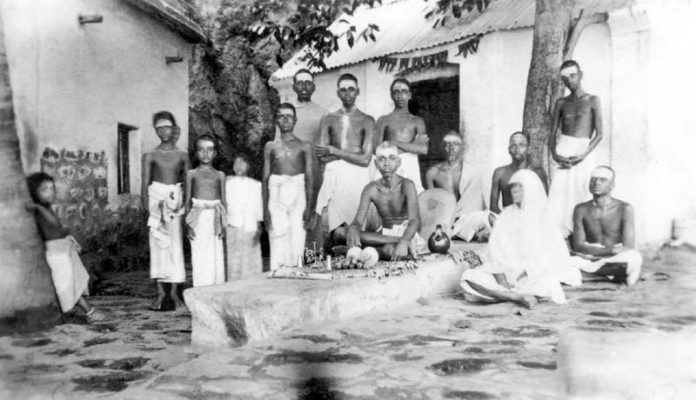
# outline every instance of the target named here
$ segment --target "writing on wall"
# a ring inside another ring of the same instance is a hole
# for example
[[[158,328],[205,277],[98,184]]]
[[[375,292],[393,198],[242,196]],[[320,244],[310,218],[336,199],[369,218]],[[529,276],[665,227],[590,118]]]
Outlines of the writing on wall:
[[[41,170],[54,177],[56,189],[56,198],[54,206],[54,211],[62,222],[79,240],[97,232],[99,222],[105,214],[108,199],[107,180],[107,160],[104,151],[99,153],[80,150],[56,150],[46,146],[41,158]]]

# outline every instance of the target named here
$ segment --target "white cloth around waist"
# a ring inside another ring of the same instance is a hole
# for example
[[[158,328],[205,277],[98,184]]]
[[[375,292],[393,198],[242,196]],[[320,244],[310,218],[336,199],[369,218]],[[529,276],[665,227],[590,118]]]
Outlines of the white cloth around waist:
[[[234,176],[229,176],[226,181],[227,219],[230,226],[241,229],[246,232],[255,232],[258,228],[258,222],[263,220],[263,208],[261,186],[261,182],[248,177]]]

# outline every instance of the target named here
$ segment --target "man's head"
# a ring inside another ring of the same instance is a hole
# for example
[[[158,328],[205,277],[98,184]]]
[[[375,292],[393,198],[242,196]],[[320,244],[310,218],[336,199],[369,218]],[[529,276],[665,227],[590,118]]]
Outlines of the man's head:
[[[596,197],[598,196],[609,195],[614,187],[615,177],[615,171],[609,166],[602,165],[595,168],[591,173],[590,180],[589,189],[592,195]]]
[[[528,159],[528,155],[529,137],[524,133],[519,131],[512,134],[509,139],[509,144],[508,151],[514,162],[520,163]]]
[[[250,165],[250,161],[247,155],[243,153],[239,153],[234,157],[233,166],[233,171],[236,176],[247,176],[249,169]]]
[[[217,154],[216,145],[216,141],[214,137],[208,134],[203,134],[197,138],[195,143],[196,155],[197,158],[200,163],[206,165],[212,164],[214,159]]]
[[[178,138],[178,126],[176,125],[176,121],[172,113],[165,111],[161,111],[153,114],[153,125],[156,133],[162,142],[169,142]]]
[[[375,158],[374,163],[383,176],[391,176],[397,171],[401,163],[401,159],[398,152],[398,148],[390,142],[386,141],[378,145],[375,151]]]
[[[38,172],[32,174],[27,177],[27,182],[30,195],[34,202],[46,206],[50,206],[55,200],[55,186],[53,177],[43,172]]]
[[[293,78],[293,90],[297,95],[298,101],[303,102],[307,102],[311,101],[311,96],[315,90],[314,79],[313,74],[307,69],[301,69],[296,72]]]
[[[390,89],[391,97],[396,107],[400,109],[407,109],[409,101],[411,98],[411,88],[410,84],[406,79],[402,78],[397,78],[391,83]]]
[[[579,88],[581,83],[582,77],[582,72],[579,65],[576,61],[572,60],[567,60],[562,63],[560,71],[562,81],[567,88],[574,92]]]
[[[296,112],[295,108],[292,104],[288,103],[281,103],[276,112],[276,123],[282,133],[292,132],[296,123]]]
[[[343,107],[348,108],[352,107],[355,103],[356,99],[359,94],[358,81],[356,77],[351,74],[347,73],[340,76],[337,82],[337,94],[342,103]]]
[[[458,132],[454,131],[449,131],[443,138],[443,147],[448,161],[452,162],[461,158],[463,152],[464,146],[464,141],[462,137]]]

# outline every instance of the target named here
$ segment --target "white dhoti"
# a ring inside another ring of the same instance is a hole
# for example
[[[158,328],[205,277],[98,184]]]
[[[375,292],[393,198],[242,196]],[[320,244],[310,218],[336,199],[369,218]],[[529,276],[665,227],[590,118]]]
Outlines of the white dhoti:
[[[192,203],[192,208],[186,218],[187,225],[192,228],[195,236],[191,243],[192,274],[194,287],[225,283],[224,246],[222,238],[223,228],[227,223],[224,208],[219,200],[203,200],[193,198]]]
[[[46,241],[46,259],[51,271],[53,282],[62,312],[66,312],[72,309],[83,294],[88,294],[88,288],[89,276],[83,265],[78,253],[80,247],[72,236],[68,236],[65,238]]]
[[[148,188],[148,208],[149,216],[147,224],[149,228],[150,265],[150,278],[165,282],[179,283],[185,281],[185,270],[184,263],[182,225],[183,205],[181,184],[169,185],[153,181]]]
[[[627,284],[630,286],[636,283],[640,276],[643,260],[642,256],[636,249],[630,249],[613,256],[595,261],[591,261],[581,257],[571,257],[574,266],[585,272],[594,273],[608,263],[627,263],[626,278]]]
[[[427,242],[416,232],[409,245],[411,251],[414,255],[418,255],[423,254],[428,252]],[[408,219],[400,224],[392,226],[391,228],[381,228],[378,232],[385,236],[396,237],[402,237],[408,226]]]
[[[270,215],[272,228],[269,237],[271,254],[270,265],[271,271],[283,266],[301,266],[306,234],[303,223],[303,216],[306,206],[305,179],[304,173],[292,176],[286,175],[270,175],[268,182],[268,210]]]
[[[563,304],[567,302],[565,295],[560,285],[556,282],[549,280],[530,279],[526,277],[518,280],[512,284],[510,289],[506,288],[498,283],[492,273],[486,271],[486,265],[479,268],[466,270],[462,275],[460,284],[465,293],[465,297],[468,301],[475,302],[489,302],[493,300],[491,297],[481,294],[471,287],[468,282],[472,282],[493,291],[502,292],[512,292],[524,295],[529,295],[551,299],[554,303]],[[507,277],[509,283],[512,281]]]
[[[316,212],[321,215],[323,208],[327,206],[328,220],[329,233],[344,223],[350,224],[355,218],[360,201],[361,194],[365,186],[370,182],[369,177],[368,168],[349,163],[343,160],[335,160],[326,164],[323,183],[318,195],[316,208]]]
[[[417,195],[424,191],[421,178],[421,174],[419,160],[417,154],[409,153],[400,153],[401,163],[399,168],[395,173],[403,177],[410,179],[415,184]],[[376,180],[382,177],[374,162],[375,157],[374,155],[368,167],[369,171],[370,182]]]
[[[554,168],[548,198],[548,212],[549,218],[561,227],[565,237],[573,232],[573,212],[576,205],[591,198],[589,191],[589,181],[591,172],[596,166],[594,154],[590,153],[582,162],[569,169]],[[564,157],[579,156],[589,148],[590,138],[578,138],[561,134],[558,138],[556,149],[557,154]]]
[[[483,188],[482,174],[478,171],[467,167],[463,164],[461,176],[458,186],[460,194],[460,198],[458,202],[451,229],[453,235],[468,242],[472,240],[474,236],[483,237],[489,237],[491,230],[489,219],[490,212],[486,210],[486,203]]]

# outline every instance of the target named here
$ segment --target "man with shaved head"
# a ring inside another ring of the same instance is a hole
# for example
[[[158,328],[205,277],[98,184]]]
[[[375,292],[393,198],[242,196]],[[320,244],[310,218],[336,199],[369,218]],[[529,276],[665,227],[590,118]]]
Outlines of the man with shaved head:
[[[567,60],[561,66],[560,75],[564,84],[570,91],[569,95],[557,100],[553,114],[551,131],[549,137],[549,151],[557,166],[552,176],[552,181],[549,193],[549,215],[563,230],[564,235],[568,236],[573,228],[572,214],[575,205],[588,199],[587,188],[590,172],[596,165],[591,154],[602,139],[603,131],[599,97],[586,93],[581,86],[583,74],[578,63],[572,60]],[[561,133],[557,136],[557,131],[560,126]]]
[[[593,199],[576,206],[573,214],[574,226],[572,238],[572,247],[577,265],[587,276],[593,276],[610,277],[614,282],[632,285],[636,283],[641,272],[642,257],[635,248],[634,223],[633,207],[629,203],[610,197],[615,181],[615,172],[609,166],[599,166],[592,171],[590,180],[589,189]]]
[[[380,259],[387,260],[397,260],[405,258],[410,254],[414,256],[426,252],[426,243],[418,234],[420,223],[419,208],[415,185],[411,180],[396,174],[401,164],[400,155],[397,146],[389,142],[384,142],[377,147],[374,162],[381,174],[381,178],[369,183],[362,191],[360,202],[356,215],[349,227],[346,241],[349,248],[354,247],[371,246],[377,249]],[[363,229],[367,221],[368,211],[371,204],[375,206],[383,225],[374,232],[368,231]]]

